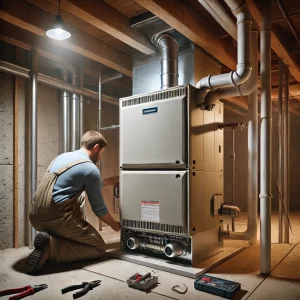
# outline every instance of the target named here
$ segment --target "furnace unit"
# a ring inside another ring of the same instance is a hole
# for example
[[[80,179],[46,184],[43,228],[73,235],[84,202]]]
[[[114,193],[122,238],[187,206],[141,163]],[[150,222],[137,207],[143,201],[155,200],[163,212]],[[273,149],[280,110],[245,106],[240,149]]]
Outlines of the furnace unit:
[[[196,88],[190,85],[174,87],[152,93],[132,96],[120,99],[120,197],[121,219],[121,249],[133,253],[140,253],[160,258],[167,259],[193,266],[211,256],[223,250],[223,242],[221,234],[222,221],[219,215],[219,209],[223,201],[223,131],[218,129],[218,124],[223,122],[223,104],[218,102],[213,111],[202,111],[196,105]]]

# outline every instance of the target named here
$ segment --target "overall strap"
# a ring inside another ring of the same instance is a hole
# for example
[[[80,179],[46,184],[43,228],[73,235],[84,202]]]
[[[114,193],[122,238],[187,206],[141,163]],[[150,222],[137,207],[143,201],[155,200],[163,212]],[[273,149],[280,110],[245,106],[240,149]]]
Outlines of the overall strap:
[[[57,157],[53,159],[53,160],[48,167],[46,172],[49,172],[51,168]]]
[[[92,162],[90,159],[79,159],[81,160],[77,160],[72,162],[68,164],[67,164],[56,171],[52,173],[57,176],[57,177],[69,169],[76,165],[87,162],[93,163]]]

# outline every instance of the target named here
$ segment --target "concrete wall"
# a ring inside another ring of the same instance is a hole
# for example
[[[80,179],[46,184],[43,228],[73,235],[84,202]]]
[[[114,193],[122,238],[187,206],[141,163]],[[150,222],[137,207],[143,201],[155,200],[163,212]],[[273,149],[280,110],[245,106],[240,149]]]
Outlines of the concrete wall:
[[[13,248],[13,190],[14,186],[13,179],[13,106],[14,84],[14,76],[0,72],[0,136],[1,140],[0,157],[0,249]],[[17,98],[18,108],[18,221],[18,247],[28,245],[29,238],[28,233],[28,214],[29,204],[31,200],[31,172],[30,168],[31,154],[31,108],[30,81],[24,79],[18,78]],[[37,155],[37,185],[40,182],[49,164],[59,153],[59,103],[57,90],[43,85],[39,83],[37,90],[37,140],[38,144]],[[109,146],[104,154],[102,162],[102,178],[107,178],[119,175],[119,129],[107,131],[103,133],[108,142]],[[84,127],[85,131],[90,130],[95,130],[97,126],[97,110],[98,104],[96,100],[89,103],[85,103],[85,112]],[[109,126],[113,124],[119,124],[119,111],[118,107],[107,103],[103,103],[102,118],[102,126]],[[113,213],[113,186],[108,186],[103,189],[104,197],[107,203],[109,210]],[[94,219],[96,228],[98,219]]]
[[[11,75],[0,73],[0,121],[1,135],[0,178],[0,198],[1,202],[0,211],[0,249],[9,248],[13,246],[13,191],[14,186],[13,177],[13,109],[14,77]],[[18,247],[28,244],[28,203],[31,198],[30,163],[30,157],[31,153],[30,144],[31,133],[30,126],[31,101],[30,92],[30,81],[18,78],[17,98],[18,112],[18,200]],[[38,84],[37,103],[37,139],[38,143],[37,156],[37,183],[39,183],[48,165],[51,161],[58,153],[58,123],[59,117],[58,102],[56,94],[56,90]]]
[[[235,196],[237,205],[240,207],[241,211],[247,211],[247,174],[248,170],[247,151],[247,137],[248,139],[247,129],[243,130],[237,129],[235,131],[235,151],[236,155],[235,166]],[[298,167],[300,165],[300,158],[298,154],[300,151],[300,143],[298,135],[298,129],[300,126],[300,117],[293,114],[291,114],[291,120],[290,171],[290,210],[299,210],[300,206],[299,191],[300,193],[299,182],[300,171]],[[272,209],[278,210],[278,189],[277,185],[278,173],[278,113],[274,112],[273,115],[273,145],[272,149],[273,153],[272,166],[273,170],[272,174],[272,192],[273,196],[272,203]],[[226,202],[232,202],[232,165],[230,156],[231,154],[231,139],[229,134],[229,130],[225,130],[224,135],[224,141],[225,145],[224,149],[224,196]],[[236,121],[247,123],[247,116],[242,116],[227,108],[225,103],[225,122]]]

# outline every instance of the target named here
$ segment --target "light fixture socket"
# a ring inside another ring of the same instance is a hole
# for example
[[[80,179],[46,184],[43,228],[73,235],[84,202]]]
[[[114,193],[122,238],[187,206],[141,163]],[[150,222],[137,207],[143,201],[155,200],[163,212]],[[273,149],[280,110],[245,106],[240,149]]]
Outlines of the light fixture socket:
[[[68,39],[71,35],[65,28],[64,23],[61,16],[59,15],[58,14],[52,27],[52,28],[47,31],[46,34],[49,37],[56,40],[63,40]]]

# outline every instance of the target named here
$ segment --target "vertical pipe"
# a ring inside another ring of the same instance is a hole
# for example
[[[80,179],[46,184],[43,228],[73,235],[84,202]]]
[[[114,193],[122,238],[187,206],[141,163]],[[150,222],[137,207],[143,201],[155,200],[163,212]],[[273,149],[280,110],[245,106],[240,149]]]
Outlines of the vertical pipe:
[[[283,238],[283,230],[282,223],[283,217],[282,219],[283,209],[283,197],[282,193],[283,189],[282,180],[284,178],[282,175],[283,168],[282,167],[282,149],[283,145],[282,140],[282,61],[283,60],[279,59],[279,77],[278,98],[278,146],[279,144],[278,151],[278,182],[279,204],[279,220],[278,227],[279,225],[278,232],[278,242],[282,244]]]
[[[261,81],[261,124],[260,151],[261,155],[260,162],[260,229],[260,268],[262,274],[269,274],[271,271],[271,200],[272,196],[271,189],[271,177],[272,173],[271,162],[272,151],[271,147],[272,143],[272,139],[271,135],[272,129],[272,113],[271,90],[271,19],[270,17],[272,4],[272,0],[267,0],[265,3],[265,8],[262,22],[260,40],[261,63],[260,67]]]
[[[98,116],[97,125],[97,129],[99,132],[102,126],[102,75],[100,72],[99,76],[98,87],[98,93],[99,97],[98,102]]]
[[[99,98],[98,103],[98,114],[97,127],[97,131],[98,129],[99,133],[102,126],[102,75],[103,74],[99,73],[98,88],[98,94]],[[98,167],[101,175],[102,177],[102,165],[101,161],[98,161]],[[99,226],[98,230],[101,231],[102,231],[102,222],[100,218],[99,219]]]
[[[32,199],[37,188],[37,75],[37,52],[34,48],[31,53],[32,53],[31,77],[31,89],[32,105],[31,110],[32,108],[31,115],[31,197]],[[33,248],[34,241],[36,234],[36,230],[31,226],[31,242],[29,246]]]
[[[232,161],[232,203],[235,203],[235,133],[234,131],[235,129],[231,127],[230,130],[231,135],[232,139],[232,153],[231,157]],[[232,216],[232,230],[234,233],[235,229],[234,216],[233,218]]]
[[[166,89],[170,87],[177,86],[178,84],[178,54],[179,46],[177,42],[170,34],[162,33],[155,37],[154,38],[154,42],[157,46],[160,51],[161,57],[161,89]]]
[[[14,219],[13,228],[14,226],[13,233],[13,246],[14,248],[18,248],[18,199],[19,201],[18,190],[19,187],[18,182],[18,128],[18,77],[14,75],[14,85],[13,108],[14,115],[13,122],[13,141],[14,139],[13,150],[13,213]]]
[[[70,149],[70,97],[68,92],[62,91],[64,90],[60,91],[60,142],[60,153],[64,153],[69,151]],[[68,72],[65,70],[63,70],[62,73],[63,80],[68,83]]]
[[[84,133],[84,100],[83,95],[80,95],[80,108],[79,113],[80,117],[79,126],[79,134],[80,140]],[[84,87],[84,74],[82,70],[81,69],[80,76],[80,87],[83,91]]]
[[[289,243],[289,162],[289,155],[288,151],[289,147],[289,73],[288,66],[285,66],[285,90],[284,113],[284,149],[285,147],[284,156],[284,188],[285,186],[284,193],[284,204],[286,215],[285,213],[284,224],[284,243]]]
[[[248,229],[253,228],[254,232],[250,239],[250,244],[255,244],[257,240],[257,216],[258,194],[258,159],[259,155],[258,148],[258,138],[259,134],[258,129],[258,91],[257,86],[249,96],[248,94],[248,162],[248,194],[247,199]],[[251,57],[252,65],[252,73],[253,71],[257,84],[258,78],[258,31],[252,31],[252,53]]]
[[[79,98],[78,94],[74,93],[72,94],[71,107],[71,151],[74,151],[79,148],[79,107],[80,103],[79,102]],[[72,85],[77,87],[78,83],[78,76],[74,71],[72,74]]]

